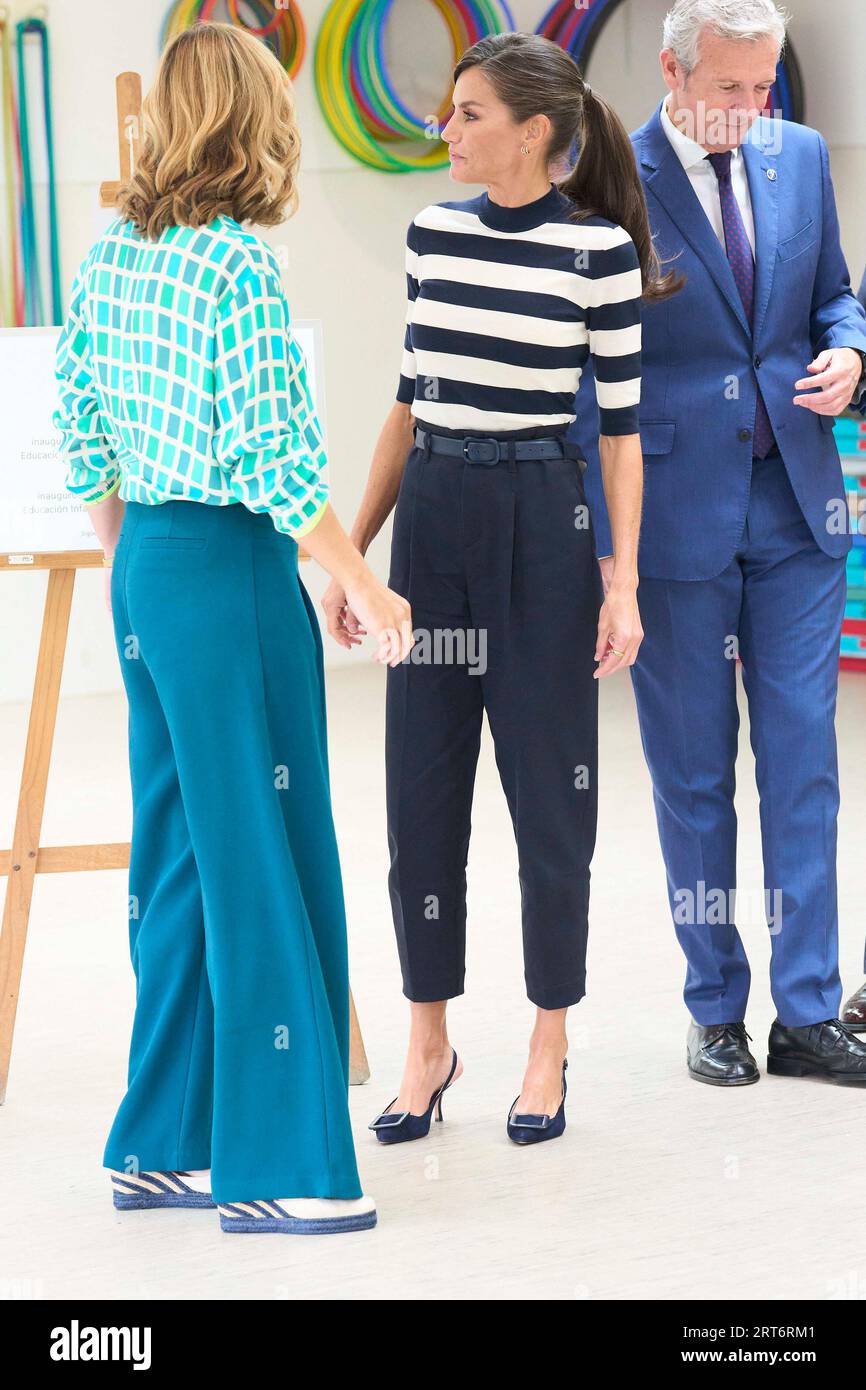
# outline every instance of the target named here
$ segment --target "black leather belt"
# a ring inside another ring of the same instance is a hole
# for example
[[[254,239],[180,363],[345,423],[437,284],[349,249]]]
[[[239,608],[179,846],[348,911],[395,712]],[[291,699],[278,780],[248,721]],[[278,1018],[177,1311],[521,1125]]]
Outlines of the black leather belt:
[[[578,446],[564,437],[554,437],[539,439],[507,440],[488,437],[455,437],[439,435],[416,426],[415,433],[415,445],[422,449],[429,447],[432,452],[464,459],[468,462],[494,466],[504,459],[509,459],[511,449],[516,460],[538,460],[567,457],[573,457],[585,471],[587,464],[580,454]]]

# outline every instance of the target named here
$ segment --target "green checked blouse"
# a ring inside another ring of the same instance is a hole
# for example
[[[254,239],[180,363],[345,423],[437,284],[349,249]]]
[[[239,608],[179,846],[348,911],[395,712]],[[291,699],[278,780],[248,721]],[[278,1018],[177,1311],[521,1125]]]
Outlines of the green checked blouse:
[[[298,539],[313,528],[327,505],[326,454],[308,382],[303,352],[294,338],[277,260],[269,245],[224,213],[203,227],[171,226],[150,242],[130,222],[114,221],[84,259],[74,280],[69,311],[57,344],[56,369],[60,404],[52,416],[67,464],[66,486],[85,505],[94,505],[118,490],[121,498],[151,504],[182,498],[220,506],[241,502],[253,511],[269,511],[276,529]]]

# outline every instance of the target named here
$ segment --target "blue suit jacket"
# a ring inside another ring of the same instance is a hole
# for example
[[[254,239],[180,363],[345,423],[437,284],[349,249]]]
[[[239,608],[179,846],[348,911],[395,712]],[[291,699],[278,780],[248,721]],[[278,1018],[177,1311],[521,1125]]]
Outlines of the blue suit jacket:
[[[851,548],[851,536],[828,524],[828,504],[845,496],[832,419],[793,405],[794,381],[806,377],[806,364],[825,348],[847,346],[866,351],[866,312],[853,294],[842,249],[826,145],[819,132],[799,124],[758,117],[742,147],[754,211],[756,238],[754,338],[750,330],[727,257],[660,122],[661,103],[649,121],[631,136],[659,255],[688,278],[684,289],[661,304],[644,304],[642,314],[643,351],[640,426],[645,485],[638,572],[649,577],[690,580],[713,578],[727,568],[741,539],[748,504],[758,377],[774,433],[800,506],[822,551],[839,558]],[[581,447],[588,462],[585,483],[600,557],[613,551],[599,465],[597,410],[590,358],[575,400],[576,419],[567,432]]]

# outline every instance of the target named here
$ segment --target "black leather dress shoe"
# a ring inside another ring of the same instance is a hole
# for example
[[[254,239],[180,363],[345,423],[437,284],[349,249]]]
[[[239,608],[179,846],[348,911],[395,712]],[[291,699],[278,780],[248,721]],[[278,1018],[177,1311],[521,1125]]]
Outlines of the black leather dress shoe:
[[[687,1039],[687,1057],[689,1073],[696,1080],[717,1086],[735,1086],[751,1084],[759,1080],[760,1074],[755,1060],[748,1047],[748,1035],[743,1022],[708,1025],[701,1025],[691,1021]]]
[[[841,1021],[851,1032],[866,1032],[866,983],[861,989],[850,998],[844,1007],[841,1017]]]
[[[798,1077],[816,1075],[837,1084],[866,1085],[866,1044],[853,1034],[840,1020],[832,1019],[805,1027],[785,1027],[776,1019],[772,1025],[769,1037],[767,1069],[771,1074]]]
[[[866,1086],[866,1044],[838,1019],[827,1019],[822,1023],[813,1023],[805,1029],[788,1029],[776,1019],[770,1030],[769,1054],[767,1054],[767,1071],[776,1076],[819,1076],[840,1086]]]

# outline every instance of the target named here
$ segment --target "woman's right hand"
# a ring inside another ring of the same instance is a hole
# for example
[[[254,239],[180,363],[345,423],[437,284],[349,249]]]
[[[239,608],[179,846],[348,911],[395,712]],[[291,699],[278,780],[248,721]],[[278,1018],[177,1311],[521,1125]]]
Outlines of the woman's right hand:
[[[391,590],[369,571],[367,576],[345,590],[333,580],[322,601],[328,618],[328,630],[340,644],[349,647],[357,644],[368,632],[376,638],[378,646],[373,659],[393,667],[402,661],[414,645],[410,604],[400,595]]]
[[[343,647],[350,648],[368,633],[375,637],[378,646],[373,659],[394,666],[403,660],[414,644],[410,606],[404,598],[381,583],[367,565],[362,554],[343,530],[331,506],[327,505],[315,525],[303,534],[303,549],[333,577],[323,600],[329,632]]]

